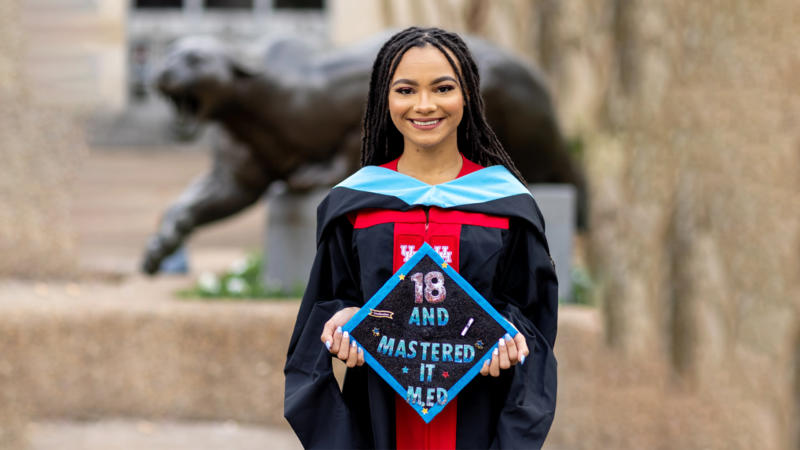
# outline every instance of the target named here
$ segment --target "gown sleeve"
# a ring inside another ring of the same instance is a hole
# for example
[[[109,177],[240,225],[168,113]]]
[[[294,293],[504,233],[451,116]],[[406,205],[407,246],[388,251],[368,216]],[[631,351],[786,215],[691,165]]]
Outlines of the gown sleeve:
[[[320,340],[324,323],[340,309],[351,306],[362,307],[360,288],[357,277],[358,263],[351,247],[352,227],[346,219],[342,218],[329,226],[319,243],[306,290],[303,297],[289,347],[285,369],[285,388],[284,415],[296,433],[304,448],[360,448],[363,442],[346,402],[343,397],[333,373],[331,355]]]
[[[511,369],[513,373],[510,387],[498,421],[496,438],[492,448],[541,448],[554,418],[556,398],[556,362],[553,351],[557,327],[558,283],[544,234],[527,223],[513,222],[505,249],[505,258],[499,266],[495,282],[496,290],[495,295],[499,305],[499,312],[509,319],[525,337],[530,353],[523,364],[518,364]]]

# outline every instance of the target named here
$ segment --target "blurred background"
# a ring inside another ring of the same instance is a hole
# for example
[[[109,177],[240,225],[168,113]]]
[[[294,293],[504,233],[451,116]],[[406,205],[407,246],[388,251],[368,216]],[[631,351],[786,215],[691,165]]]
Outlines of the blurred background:
[[[800,449],[800,171],[800,3],[795,1],[491,0],[3,0],[0,4],[0,435],[0,448],[69,449],[300,448],[282,417],[283,359],[298,303],[295,297],[269,301],[194,300],[185,295],[199,276],[239,271],[262,246],[267,206],[262,202],[235,217],[197,232],[186,249],[190,262],[188,273],[150,278],[138,273],[144,246],[165,207],[210,163],[208,128],[187,127],[149,84],[149,75],[172,41],[187,34],[211,34],[239,50],[244,60],[266,37],[292,34],[316,45],[335,47],[355,43],[387,29],[426,24],[483,37],[544,72],[570,152],[586,173],[590,198],[588,229],[575,235],[571,284],[575,294],[561,309],[556,354],[560,364],[557,414],[546,449]]]

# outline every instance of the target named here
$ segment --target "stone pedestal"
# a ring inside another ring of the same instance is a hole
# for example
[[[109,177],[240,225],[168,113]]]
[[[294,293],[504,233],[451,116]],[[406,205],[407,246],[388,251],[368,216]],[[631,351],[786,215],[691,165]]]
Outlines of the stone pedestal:
[[[538,184],[528,186],[545,219],[545,231],[551,255],[555,263],[559,284],[559,299],[570,301],[572,293],[571,272],[572,267],[573,239],[575,231],[576,190],[574,186],[566,184]]]
[[[267,222],[264,257],[264,280],[268,285],[281,287],[284,292],[291,293],[305,287],[316,252],[316,209],[330,189],[326,188],[303,194],[284,192],[268,197]]]

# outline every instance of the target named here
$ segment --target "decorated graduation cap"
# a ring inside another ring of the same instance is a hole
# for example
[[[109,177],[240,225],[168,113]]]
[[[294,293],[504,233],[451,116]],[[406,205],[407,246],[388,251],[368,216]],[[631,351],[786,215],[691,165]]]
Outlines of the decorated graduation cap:
[[[372,297],[347,323],[343,328],[364,350],[365,361],[429,423],[479,372],[484,362],[489,359],[500,338],[508,333],[513,337],[517,332],[472,286],[443,260],[429,244],[425,243]]]

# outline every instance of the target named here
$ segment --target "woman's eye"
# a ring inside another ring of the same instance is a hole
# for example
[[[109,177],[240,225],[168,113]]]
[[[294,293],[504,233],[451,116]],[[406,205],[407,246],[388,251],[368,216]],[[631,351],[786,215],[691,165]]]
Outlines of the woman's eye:
[[[439,86],[436,88],[436,92],[441,93],[446,93],[451,91],[455,88],[453,86],[449,85],[441,85],[443,86]]]
[[[408,95],[414,92],[413,91],[411,88],[406,87],[402,87],[397,89],[394,91],[402,95]]]

